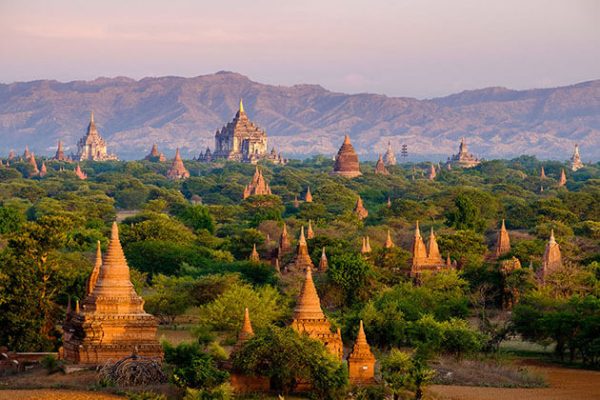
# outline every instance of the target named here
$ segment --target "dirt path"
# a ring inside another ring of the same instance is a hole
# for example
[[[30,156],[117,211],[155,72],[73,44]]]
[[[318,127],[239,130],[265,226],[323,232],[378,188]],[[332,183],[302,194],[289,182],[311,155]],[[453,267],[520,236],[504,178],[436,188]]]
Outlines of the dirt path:
[[[0,400],[122,400],[124,397],[113,395],[96,392],[82,391],[59,390],[49,389],[37,389],[33,390],[0,390]]]
[[[441,399],[450,400],[502,400],[507,399],[530,400],[600,400],[600,371],[594,371],[563,368],[548,366],[529,367],[545,376],[549,384],[549,388],[532,389],[491,388],[479,387],[433,385],[427,390]]]

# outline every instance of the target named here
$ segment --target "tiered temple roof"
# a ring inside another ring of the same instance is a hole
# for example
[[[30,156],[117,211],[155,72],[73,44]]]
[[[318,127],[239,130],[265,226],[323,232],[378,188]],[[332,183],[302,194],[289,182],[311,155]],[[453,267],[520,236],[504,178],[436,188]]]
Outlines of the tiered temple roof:
[[[314,265],[310,257],[304,232],[304,228],[302,225],[300,233],[295,257],[286,267],[286,271],[304,271],[310,268],[314,268]]]
[[[355,213],[359,220],[362,220],[368,217],[368,210],[363,206],[362,197],[358,196],[356,204],[353,211]]]
[[[572,171],[576,171],[584,167],[584,165],[581,159],[579,152],[579,148],[578,144],[576,144],[574,150],[574,152],[572,156],[570,161],[571,169]]]
[[[349,380],[353,384],[371,384],[375,382],[375,367],[376,359],[371,350],[366,338],[363,325],[363,321],[361,319],[357,337],[352,350],[347,359],[348,363]]]
[[[263,175],[261,170],[257,166],[252,180],[245,188],[243,194],[243,198],[245,199],[251,196],[256,195],[271,195],[272,193],[270,188]]]
[[[384,160],[386,165],[390,166],[391,165],[396,165],[397,161],[394,153],[392,149],[391,143],[389,140],[387,150],[384,156]]]
[[[375,168],[375,174],[389,175],[389,171],[387,169],[385,165],[381,154],[380,154],[377,162]]]
[[[164,162],[166,161],[166,157],[163,153],[158,151],[158,148],[156,143],[154,143],[149,154],[143,159],[154,162]]]
[[[175,156],[171,167],[167,173],[167,178],[174,180],[181,179],[185,179],[190,177],[190,173],[184,165],[180,155],[179,148],[177,148]]]
[[[470,168],[478,165],[482,162],[472,154],[468,152],[467,144],[465,138],[463,137],[459,146],[459,152],[448,159],[448,164],[453,164],[460,167],[466,168]]]
[[[351,143],[348,135],[346,135],[343,143],[339,150],[335,159],[334,169],[332,174],[340,175],[350,179],[361,175],[358,157]]]
[[[558,270],[562,267],[562,258],[559,244],[556,242],[553,229],[551,231],[550,237],[546,246],[545,251],[543,257],[542,266],[538,273],[538,278],[542,284],[544,283],[548,275],[549,275]]]
[[[153,316],[145,312],[143,308],[144,301],[135,291],[130,279],[130,272],[120,243],[117,224],[113,223],[109,245],[101,263],[97,260],[87,285],[87,294],[83,301],[82,309],[69,314],[64,325],[63,347],[65,359],[74,363],[101,364],[110,360],[115,361],[130,355],[134,352],[142,356],[162,359],[162,347],[156,338],[157,322]],[[97,257],[101,254],[98,250]]]
[[[495,257],[499,257],[509,252],[511,248],[510,243],[510,238],[505,226],[505,219],[502,220],[501,228],[498,234],[496,247],[495,252]]]
[[[85,136],[80,139],[77,145],[78,151],[75,158],[80,161],[89,160],[96,161],[117,160],[116,156],[107,152],[107,145],[104,139],[100,135],[96,127],[94,119],[94,113],[91,112],[89,124]]]
[[[339,330],[335,333],[331,331],[331,325],[322,311],[319,298],[312,277],[312,268],[306,268],[306,276],[295,307],[293,317],[292,328],[301,333],[306,333],[309,337],[319,340],[323,342],[328,351],[336,356],[341,360],[343,356],[343,345],[341,335]]]

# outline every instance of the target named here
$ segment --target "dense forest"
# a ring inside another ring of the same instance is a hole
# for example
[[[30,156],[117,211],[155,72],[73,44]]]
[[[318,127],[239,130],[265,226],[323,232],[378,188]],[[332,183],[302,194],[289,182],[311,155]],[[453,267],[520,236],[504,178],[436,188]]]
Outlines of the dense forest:
[[[390,175],[374,174],[374,164],[362,163],[362,176],[351,180],[329,174],[334,161],[320,156],[283,165],[259,164],[274,195],[241,197],[254,172],[255,165],[184,161],[192,176],[184,180],[167,180],[168,163],[143,161],[85,162],[80,165],[88,177],[83,181],[74,174],[74,164],[46,160],[47,175],[30,178],[32,165],[18,161],[0,170],[0,344],[17,351],[56,351],[61,345],[61,326],[68,303],[84,297],[85,283],[93,267],[97,243],[106,248],[112,222],[118,220],[120,236],[136,290],[145,298],[145,310],[156,316],[163,326],[189,330],[194,340],[179,344],[164,344],[171,382],[202,398],[226,398],[227,371],[221,367],[240,330],[244,308],[248,306],[256,336],[229,361],[242,371],[265,374],[285,392],[294,390],[293,377],[299,375],[312,382],[315,398],[338,398],[347,386],[347,373],[339,362],[328,358],[322,347],[288,329],[299,285],[279,272],[268,262],[285,222],[293,240],[310,223],[316,235],[307,242],[313,264],[318,265],[324,247],[330,264],[326,272],[315,274],[316,286],[327,317],[341,332],[345,347],[351,347],[362,319],[367,339],[379,361],[379,373],[385,385],[368,390],[392,391],[395,397],[407,390],[416,392],[435,375],[430,368],[437,358],[489,357],[502,351],[502,343],[513,338],[550,347],[556,360],[600,367],[600,162],[572,173],[564,163],[524,156],[511,160],[492,160],[470,169],[440,169],[434,181],[427,179],[430,163],[389,166]],[[418,285],[408,276],[416,220],[425,236],[434,228],[442,256],[455,262],[457,268],[423,276]],[[535,279],[552,229],[562,252],[563,267],[541,284]],[[504,218],[511,240],[511,251],[498,259],[492,256],[500,224]],[[362,221],[353,211],[359,195],[369,213]],[[508,271],[501,266],[516,257],[523,268]],[[361,255],[361,242],[368,235],[373,252]],[[563,167],[567,173],[567,185],[559,188],[558,181]],[[263,262],[249,261],[254,244]],[[383,248],[389,230],[395,247]],[[314,201],[302,201],[309,186]],[[289,350],[287,359],[277,356]]]

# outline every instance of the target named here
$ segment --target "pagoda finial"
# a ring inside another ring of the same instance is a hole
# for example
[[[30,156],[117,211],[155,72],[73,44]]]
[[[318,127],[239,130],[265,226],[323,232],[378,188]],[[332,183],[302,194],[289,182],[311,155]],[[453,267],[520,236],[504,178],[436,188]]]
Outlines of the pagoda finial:
[[[116,221],[114,221],[111,228],[111,241],[119,241],[119,231],[118,226]]]
[[[351,142],[350,143],[350,139],[349,135],[346,134],[344,140],[344,144],[350,144]]]
[[[243,102],[242,98],[240,98],[239,106],[239,110],[240,114],[243,113],[245,113],[244,109]]]
[[[419,225],[419,220],[416,220],[415,235],[415,237],[421,237],[421,235]]]
[[[306,241],[304,231],[304,226],[302,226],[299,238],[299,245],[306,245]]]
[[[552,244],[556,243],[554,232],[553,228],[552,230],[551,228],[551,233],[550,235],[549,242]]]
[[[388,229],[387,233],[387,237],[384,246],[385,249],[389,249],[394,247],[394,244],[391,237],[391,233],[389,229]]]
[[[94,122],[94,113],[95,112],[91,111],[90,116],[90,124],[93,124]]]
[[[359,327],[358,335],[357,336],[356,343],[360,343],[364,344],[367,343],[366,336],[364,330],[363,322],[364,321],[360,320]]]

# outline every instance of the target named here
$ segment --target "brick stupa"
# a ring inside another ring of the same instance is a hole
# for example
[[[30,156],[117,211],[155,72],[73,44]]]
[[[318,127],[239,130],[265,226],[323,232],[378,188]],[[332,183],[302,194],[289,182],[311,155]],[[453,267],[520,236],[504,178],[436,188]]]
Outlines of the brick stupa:
[[[495,256],[498,257],[502,256],[510,252],[511,247],[510,244],[510,238],[505,226],[505,219],[502,220],[501,228],[498,234],[496,246],[495,251]]]
[[[307,244],[304,232],[304,228],[302,225],[301,229],[297,247],[296,254],[294,258],[286,267],[286,271],[303,271],[314,268],[314,265],[309,255]]]
[[[372,384],[375,383],[375,367],[376,359],[371,350],[366,338],[362,319],[360,322],[358,335],[353,347],[352,351],[347,358],[348,364],[349,379],[351,384],[358,385]]]
[[[561,173],[558,184],[559,187],[563,187],[566,185],[567,181],[567,179],[566,174],[564,169],[561,169]]]
[[[150,153],[143,159],[145,160],[153,162],[165,162],[166,158],[164,154],[158,151],[158,148],[156,143],[154,143],[152,147]]]
[[[546,246],[545,251],[543,257],[542,266],[538,272],[538,278],[540,282],[544,283],[548,275],[549,275],[558,270],[562,267],[562,258],[559,244],[556,242],[553,229],[551,231],[550,237]]]
[[[412,247],[412,255],[411,276],[418,277],[422,271],[437,271],[445,267],[446,265],[440,254],[433,228],[431,228],[429,240],[429,247],[427,248],[421,235],[418,221],[416,221],[415,234]]]
[[[243,199],[247,198],[254,195],[270,195],[272,194],[271,190],[262,173],[260,169],[257,166],[252,180],[245,188],[243,194]]]
[[[53,160],[60,161],[68,161],[68,159],[65,155],[64,153],[62,141],[58,140],[57,150],[54,157],[53,156]]]
[[[375,168],[375,174],[388,175],[389,175],[389,172],[386,167],[381,154],[380,154],[377,162]]]
[[[184,165],[180,155],[179,149],[177,147],[175,157],[171,166],[171,167],[167,173],[167,178],[174,180],[190,178],[190,174]]]
[[[328,266],[328,261],[325,250],[325,247],[322,248],[322,253],[319,264],[319,272],[324,272],[327,270]]]
[[[79,163],[78,163],[74,171],[76,176],[81,180],[83,180],[87,179],[87,174],[81,170]]]
[[[390,142],[389,140],[387,150],[384,157],[384,162],[385,160],[386,165],[390,166],[391,165],[396,165],[397,161]]]
[[[322,311],[319,298],[313,281],[311,268],[306,268],[306,276],[294,310],[292,328],[300,333],[304,333],[313,339],[320,340],[325,346],[330,353],[336,356],[341,360],[343,355],[343,345],[340,331],[334,332],[331,331],[331,325]]]
[[[63,347],[65,359],[74,363],[91,364],[102,364],[110,360],[115,361],[128,356],[135,352],[141,356],[163,359],[162,347],[156,338],[157,320],[151,315],[145,312],[143,307],[144,301],[135,291],[130,279],[130,272],[120,243],[117,224],[113,222],[110,243],[102,261],[97,260],[87,285],[87,294],[83,301],[81,309],[68,314],[64,327]],[[98,247],[97,258],[102,254]]]
[[[364,207],[362,199],[359,195],[358,197],[353,211],[360,221],[368,217],[368,210]]]
[[[358,157],[348,135],[346,135],[343,143],[339,150],[335,159],[334,169],[332,174],[342,176],[348,178],[353,178],[361,175]]]
[[[308,187],[305,196],[305,202],[308,203],[312,203],[313,201],[313,197],[310,190],[310,187]]]

